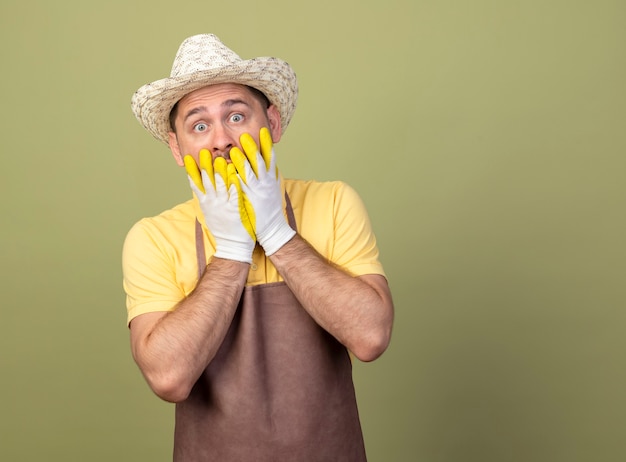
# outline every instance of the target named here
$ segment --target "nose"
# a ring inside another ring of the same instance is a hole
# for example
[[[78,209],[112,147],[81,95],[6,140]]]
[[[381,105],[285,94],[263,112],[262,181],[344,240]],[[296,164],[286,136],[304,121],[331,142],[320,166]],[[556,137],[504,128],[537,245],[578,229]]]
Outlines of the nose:
[[[213,159],[219,157],[223,157],[228,161],[230,161],[230,151],[236,144],[236,137],[229,128],[220,124],[213,127],[213,136],[211,142],[212,146],[211,150]]]

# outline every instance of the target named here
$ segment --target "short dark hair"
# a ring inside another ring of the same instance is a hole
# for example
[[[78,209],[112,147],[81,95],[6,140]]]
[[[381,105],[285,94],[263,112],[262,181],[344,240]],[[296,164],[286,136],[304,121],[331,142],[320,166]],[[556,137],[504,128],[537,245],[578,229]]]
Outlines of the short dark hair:
[[[256,88],[247,85],[243,85],[249,89],[253,96],[258,100],[262,107],[266,110],[270,107],[271,103],[265,94],[261,91]],[[170,112],[169,116],[169,120],[170,128],[172,132],[176,133],[175,120],[177,115],[178,109],[178,101],[173,107]]]

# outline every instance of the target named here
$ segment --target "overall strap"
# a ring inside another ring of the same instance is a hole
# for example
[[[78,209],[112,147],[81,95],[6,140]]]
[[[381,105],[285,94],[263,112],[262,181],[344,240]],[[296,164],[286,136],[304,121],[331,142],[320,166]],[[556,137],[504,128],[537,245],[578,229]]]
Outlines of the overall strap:
[[[202,276],[206,266],[206,256],[204,242],[203,230],[201,225],[198,219],[196,217],[195,226],[195,231],[196,251],[198,274],[198,281]]]

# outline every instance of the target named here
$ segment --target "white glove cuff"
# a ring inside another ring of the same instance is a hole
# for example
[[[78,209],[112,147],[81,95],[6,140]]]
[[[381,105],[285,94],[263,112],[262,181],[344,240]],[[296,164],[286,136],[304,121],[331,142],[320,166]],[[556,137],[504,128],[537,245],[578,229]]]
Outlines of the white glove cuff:
[[[264,249],[266,256],[270,256],[276,252],[285,244],[297,233],[284,221],[271,230],[262,237],[261,236],[257,236],[259,243]]]
[[[249,249],[245,248],[220,248],[218,247],[214,254],[215,257],[225,259],[231,260],[238,261],[250,264],[252,263],[252,253]]]

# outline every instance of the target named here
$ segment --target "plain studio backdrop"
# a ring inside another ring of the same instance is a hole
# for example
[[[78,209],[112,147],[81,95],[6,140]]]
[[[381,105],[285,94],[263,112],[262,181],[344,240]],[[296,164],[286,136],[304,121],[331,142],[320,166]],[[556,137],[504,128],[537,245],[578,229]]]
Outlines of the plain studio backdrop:
[[[396,303],[396,323],[391,348],[374,364],[355,363],[355,379],[367,449],[371,462],[561,462],[626,460],[625,288],[626,5],[623,1],[365,0],[299,2],[243,0],[238,2],[113,0],[107,2],[2,0],[0,11],[2,165],[0,169],[1,209],[0,461],[171,461],[174,407],[152,395],[131,358],[121,277],[121,248],[126,232],[140,217],[153,215],[191,197],[184,171],[177,167],[167,149],[143,130],[130,111],[130,96],[140,85],[167,76],[179,43],[189,35],[211,31],[244,58],[272,55],[288,60],[300,78],[299,108],[276,152],[284,176],[347,181],[359,192],[369,210]]]

